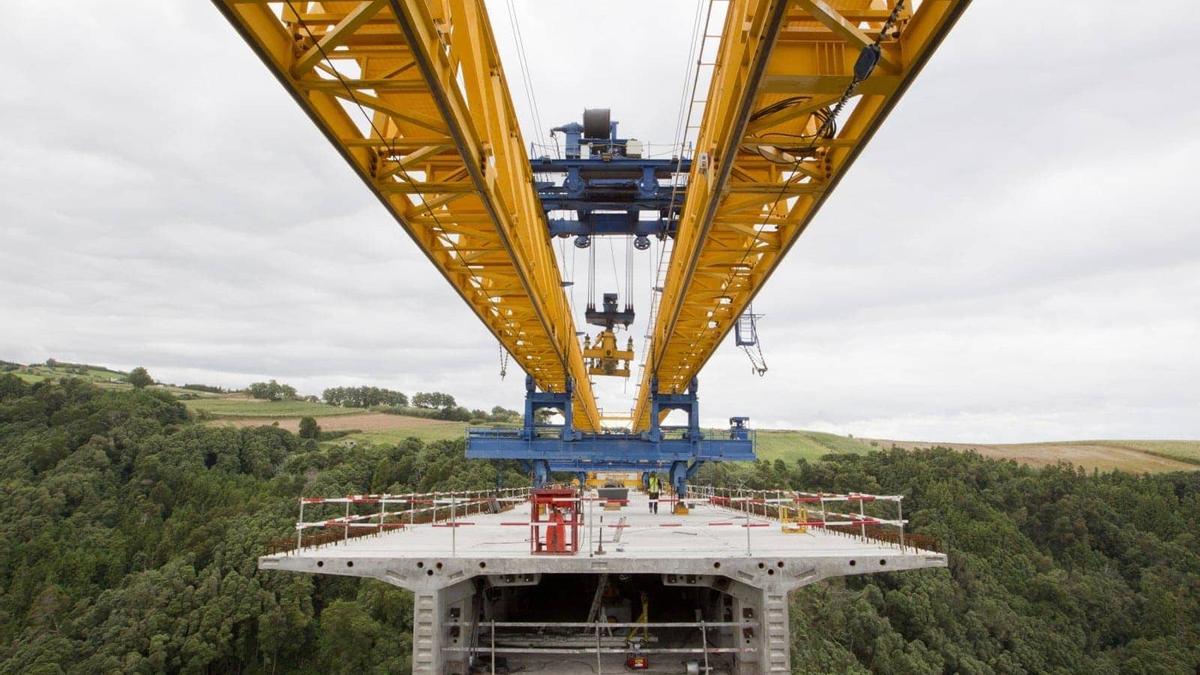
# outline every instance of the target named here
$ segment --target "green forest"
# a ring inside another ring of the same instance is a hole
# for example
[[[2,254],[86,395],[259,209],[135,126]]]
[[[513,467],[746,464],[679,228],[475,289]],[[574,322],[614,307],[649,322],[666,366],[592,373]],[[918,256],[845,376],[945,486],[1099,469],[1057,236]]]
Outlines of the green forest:
[[[522,484],[526,479],[511,466],[465,461],[462,441],[345,447],[304,438],[272,426],[241,429],[200,425],[170,392],[152,389],[103,389],[79,380],[29,384],[10,374],[0,375],[0,529],[0,673],[362,673],[407,672],[410,652],[411,598],[406,592],[375,581],[260,572],[255,559],[291,530],[298,495],[469,489]],[[949,569],[875,575],[823,582],[795,593],[791,602],[794,672],[955,673],[1195,673],[1200,655],[1200,473],[1156,474],[1090,473],[1063,466],[1035,469],[944,449],[913,452],[891,449],[864,455],[828,455],[819,461],[707,467],[697,480],[757,488],[780,487],[903,494],[914,532],[935,538],[949,555]]]

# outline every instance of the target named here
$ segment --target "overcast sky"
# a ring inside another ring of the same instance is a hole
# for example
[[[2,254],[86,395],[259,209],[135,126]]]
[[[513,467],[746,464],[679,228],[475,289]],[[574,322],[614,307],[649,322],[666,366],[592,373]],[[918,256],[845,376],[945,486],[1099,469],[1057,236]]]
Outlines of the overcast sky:
[[[887,438],[985,442],[1096,438],[1200,438],[1200,215],[1195,186],[1200,165],[1200,99],[1194,45],[1200,10],[1194,2],[1098,3],[1091,0],[976,0],[755,303],[769,372],[759,379],[730,340],[701,374],[702,413],[710,425],[745,414],[759,427],[800,427]],[[9,43],[0,92],[0,359],[34,363],[50,357],[121,367],[144,365],[160,380],[239,386],[272,376],[316,395],[327,386],[359,384],[451,392],[470,407],[518,406],[524,387],[519,372],[501,382],[496,344],[209,2],[152,0],[61,3],[9,0],[3,5]],[[515,2],[542,122],[547,127],[577,120],[583,107],[611,107],[624,135],[664,144],[673,141],[695,1]],[[537,137],[519,76],[506,3],[488,3],[527,140]],[[635,387],[609,382],[600,387],[603,408],[628,408]],[[648,258],[639,254],[635,299],[645,314]]]

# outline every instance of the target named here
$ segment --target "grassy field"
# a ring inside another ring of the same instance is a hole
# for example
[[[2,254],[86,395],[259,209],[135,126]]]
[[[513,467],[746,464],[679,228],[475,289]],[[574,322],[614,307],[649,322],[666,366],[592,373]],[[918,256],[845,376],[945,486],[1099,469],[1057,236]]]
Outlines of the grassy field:
[[[865,454],[878,448],[857,439],[828,433],[797,430],[758,430],[756,433],[758,458],[772,462],[778,458],[790,463],[800,459],[814,460],[831,453],[846,454]]]
[[[132,386],[126,381],[127,373],[97,366],[64,364],[49,366],[42,364],[32,364],[9,372],[29,383],[35,383],[47,380],[55,380],[63,378],[75,378],[82,379],[102,388],[115,389],[126,389]],[[154,388],[164,390],[178,396],[195,397],[218,397],[223,395],[208,392],[189,390],[166,384],[155,384]]]
[[[1011,444],[982,444],[876,440],[880,448],[895,446],[907,449],[920,449],[934,447],[946,447],[951,449],[976,452],[984,456],[999,459],[1008,459],[1033,466],[1043,466],[1066,462],[1091,470],[1109,471],[1115,469],[1134,473],[1200,470],[1200,464],[1194,458],[1196,449],[1200,447],[1200,442],[1130,441],[1111,441],[1107,440],[1050,442]]]
[[[91,367],[78,368],[71,366],[60,366],[52,367],[40,364],[27,366],[11,372],[29,383],[34,383],[49,379],[68,377],[80,378],[98,385],[131,386],[123,381],[127,374],[120,372]]]
[[[322,417],[361,414],[361,409],[347,408],[303,401],[269,401],[244,397],[223,397],[221,398],[202,398],[185,401],[185,405],[192,411],[203,411],[218,417],[236,417],[281,418],[305,416]]]
[[[364,430],[344,437],[353,441],[386,445],[399,443],[410,437],[414,437],[426,442],[444,440],[464,439],[466,435],[466,423],[460,422],[387,415],[401,420],[407,420],[419,423],[408,426],[398,426],[387,429]]]
[[[1200,441],[1134,441],[1123,440],[1119,441],[1112,441],[1111,443],[1126,447],[1138,449],[1156,455],[1186,462],[1200,464]]]
[[[939,443],[874,439],[860,439],[826,433],[797,430],[758,430],[757,435],[757,453],[760,459],[771,461],[778,459],[791,462],[801,459],[814,460],[831,453],[863,454],[894,446],[910,449],[919,449],[939,446],[965,451],[974,451],[988,457],[1013,460],[1034,466],[1046,466],[1065,461],[1085,468],[1105,471],[1116,469],[1133,472],[1155,472],[1200,470],[1200,441],[1080,441],[1016,444],[985,444]]]
[[[780,459],[790,463],[800,459],[814,460],[831,453],[863,454],[894,446],[913,449],[940,446],[965,451],[974,451],[989,457],[1013,460],[1034,466],[1043,466],[1065,461],[1089,469],[1152,472],[1200,470],[1200,441],[1101,440],[1014,444],[945,443],[854,438],[828,433],[799,430],[758,430],[756,434],[758,458],[769,461]],[[301,416],[315,416],[326,431],[354,431],[344,438],[354,441],[381,444],[395,444],[413,436],[425,442],[465,438],[466,423],[384,414],[303,401],[264,401],[241,395],[217,394],[183,389],[169,385],[154,386],[188,399],[183,401],[190,410],[218,418],[212,424],[233,424],[240,426],[277,423],[282,427],[296,431]],[[54,366],[35,364],[8,371],[31,383],[66,377],[80,378],[104,388],[128,388],[126,373],[93,365],[61,363]]]
[[[1013,460],[1033,466],[1046,466],[1065,461],[1088,469],[1154,472],[1200,470],[1200,441],[1089,441],[998,445],[901,441],[853,438],[829,433],[799,430],[758,430],[756,434],[758,458],[768,461],[781,460],[789,463],[801,459],[812,461],[829,454],[862,454],[895,446],[912,450],[939,446],[964,451],[973,451],[988,457]],[[412,436],[423,441],[451,440],[465,438],[466,423],[396,415],[303,402],[267,402],[244,398],[186,400],[189,409],[210,411],[219,418],[211,424],[232,424],[243,426],[273,423],[296,432],[301,415],[313,415],[325,431],[354,431],[342,439],[375,444],[397,444]]]
[[[376,444],[396,444],[412,437],[425,441],[461,439],[465,437],[466,423],[370,412],[359,410],[350,410],[350,414],[315,416],[323,431],[354,431],[334,442],[340,443],[346,440]],[[274,424],[294,432],[298,431],[300,418],[295,416],[274,418],[239,416],[225,416],[208,423],[217,426],[228,425],[242,427]]]

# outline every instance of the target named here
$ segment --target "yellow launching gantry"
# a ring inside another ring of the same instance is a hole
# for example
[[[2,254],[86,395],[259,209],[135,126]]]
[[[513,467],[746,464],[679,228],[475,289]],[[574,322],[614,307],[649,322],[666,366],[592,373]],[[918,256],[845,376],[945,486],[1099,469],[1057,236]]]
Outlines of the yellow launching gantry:
[[[684,206],[657,312],[633,418],[634,431],[650,429],[654,396],[683,394],[775,270],[969,4],[969,0],[836,0],[746,1],[730,1],[694,153]]]
[[[670,193],[657,225],[635,217],[626,221],[636,250],[650,248],[649,236],[673,239],[665,276],[659,284],[630,434],[601,434],[601,417],[590,379],[595,374],[629,376],[632,347],[620,351],[614,328],[626,321],[603,322],[604,331],[581,345],[550,237],[577,235],[576,246],[587,247],[590,235],[625,222],[610,206],[598,206],[577,219],[548,219],[546,210],[565,209],[542,196],[555,190],[564,203],[584,195],[588,172],[604,171],[614,155],[644,160],[641,142],[617,138],[615,122],[586,110],[583,125],[557,128],[567,135],[567,157],[556,160],[568,178],[542,193],[535,178],[552,160],[528,157],[483,0],[362,0],[331,2],[243,0],[212,0],[307,115],[527,375],[525,428],[470,431],[468,457],[521,459],[542,482],[550,471],[655,471],[668,467],[677,493],[700,462],[753,459],[753,442],[743,418],[733,418],[725,439],[700,430],[696,376],[809,224],[969,4],[969,0],[729,0],[709,83],[703,114],[693,151],[668,168],[620,178],[617,192],[600,200],[638,199]],[[566,419],[552,438],[535,413],[550,407]],[[689,422],[680,435],[659,425],[670,410],[685,411]]]
[[[573,426],[582,431],[600,431],[600,418],[540,203],[532,187],[533,175],[484,5],[481,1],[374,0],[340,2],[213,0],[217,6],[324,135],[539,389],[571,397]],[[317,139],[306,134],[296,142],[316,143]]]

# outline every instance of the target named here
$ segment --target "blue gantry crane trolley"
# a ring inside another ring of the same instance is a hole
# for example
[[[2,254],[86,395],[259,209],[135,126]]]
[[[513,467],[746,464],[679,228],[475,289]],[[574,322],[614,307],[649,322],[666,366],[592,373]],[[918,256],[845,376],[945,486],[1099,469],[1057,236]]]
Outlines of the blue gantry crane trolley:
[[[536,485],[544,483],[552,472],[578,473],[582,483],[587,472],[667,472],[677,493],[682,494],[687,479],[706,461],[745,461],[754,459],[753,437],[744,417],[734,418],[728,431],[706,431],[701,428],[695,377],[684,392],[654,394],[649,428],[635,433],[627,429],[584,432],[575,428],[570,402],[574,393],[569,385],[565,392],[539,392],[532,378],[527,378],[524,423],[521,428],[469,428],[466,453],[473,458],[520,460],[533,473]],[[557,126],[550,133],[564,136],[563,158],[540,156],[531,160],[537,194],[545,213],[550,237],[573,238],[574,247],[588,250],[589,260],[594,260],[596,242],[603,237],[621,237],[634,252],[650,249],[652,239],[674,238],[686,192],[686,177],[693,161],[681,151],[668,158],[648,158],[640,140],[618,137],[618,122],[612,120],[610,109],[585,109],[582,121]],[[615,330],[631,325],[636,317],[627,283],[624,306],[616,293],[604,293],[599,309],[594,302],[595,264],[590,262],[585,322],[604,328],[595,337],[583,335],[583,354],[590,376],[629,377],[633,351],[632,336],[621,350]],[[676,409],[686,414],[686,424],[672,427],[661,424],[665,414]],[[549,409],[562,414],[562,423],[542,422],[540,411]]]

